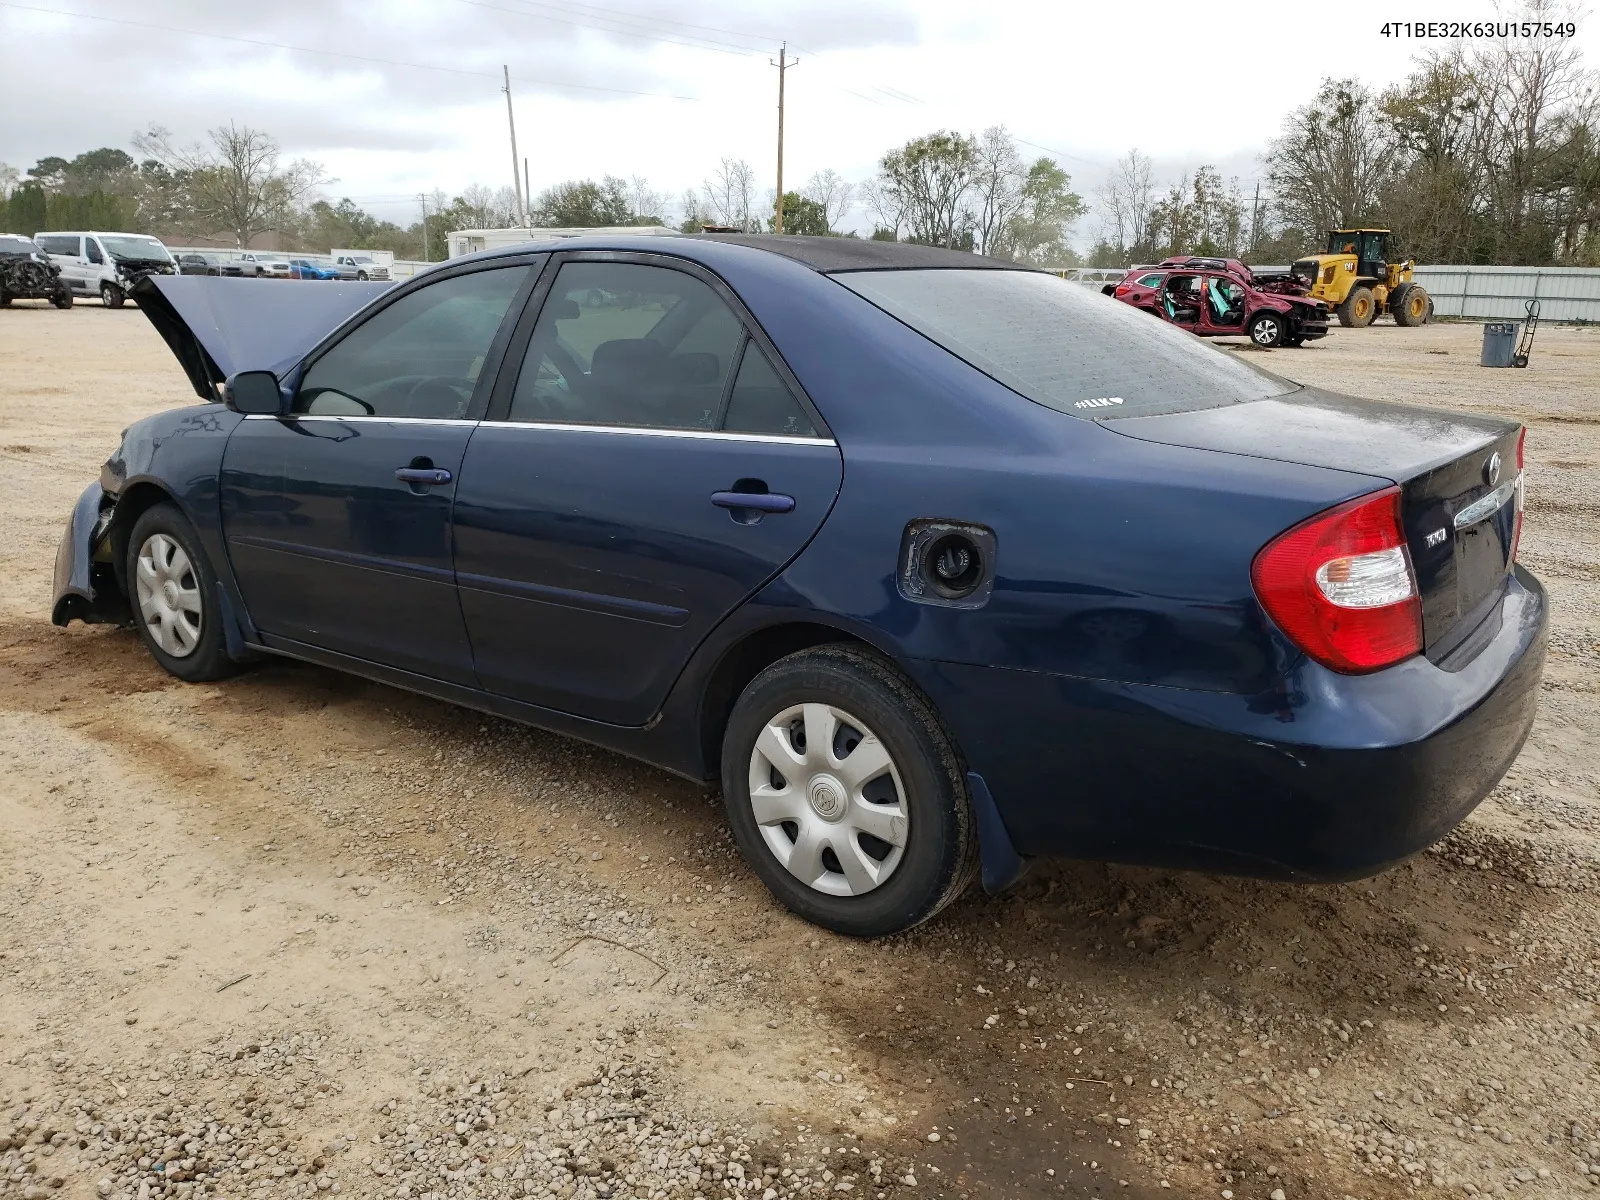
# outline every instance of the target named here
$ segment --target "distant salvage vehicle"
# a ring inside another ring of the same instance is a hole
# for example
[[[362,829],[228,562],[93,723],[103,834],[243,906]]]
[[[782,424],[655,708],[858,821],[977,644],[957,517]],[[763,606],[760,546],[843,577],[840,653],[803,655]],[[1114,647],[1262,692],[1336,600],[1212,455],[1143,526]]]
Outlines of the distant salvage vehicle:
[[[305,280],[334,280],[342,278],[337,268],[302,258],[291,258],[289,262],[291,278]],[[348,277],[355,279],[353,271]]]
[[[38,232],[33,239],[58,268],[71,291],[80,295],[99,295],[105,308],[119,308],[124,304],[129,290],[138,279],[151,274],[170,275],[178,273],[176,262],[162,242],[148,235],[91,231]]]
[[[270,277],[279,278],[291,278],[292,272],[288,259],[275,254],[244,252],[235,259],[223,264],[223,274],[260,278]]]
[[[1133,269],[1113,290],[1114,297],[1203,337],[1247,336],[1259,347],[1296,346],[1327,336],[1330,310],[1319,300],[1264,290],[1254,284],[1248,267],[1220,259],[1186,259],[1183,264]]]
[[[341,269],[340,278],[355,279],[359,281],[388,281],[391,277],[387,267],[376,262],[372,257],[363,255],[336,255],[334,261],[335,266]],[[354,275],[344,273],[346,270],[353,271]]]
[[[73,302],[71,290],[62,279],[60,269],[53,264],[43,250],[31,240],[23,236],[0,234],[0,307],[8,306],[14,299],[37,298],[47,299],[58,308],[70,308]]]
[[[176,259],[178,273],[182,275],[219,276],[223,273],[219,260],[213,255],[195,253],[179,254]]]

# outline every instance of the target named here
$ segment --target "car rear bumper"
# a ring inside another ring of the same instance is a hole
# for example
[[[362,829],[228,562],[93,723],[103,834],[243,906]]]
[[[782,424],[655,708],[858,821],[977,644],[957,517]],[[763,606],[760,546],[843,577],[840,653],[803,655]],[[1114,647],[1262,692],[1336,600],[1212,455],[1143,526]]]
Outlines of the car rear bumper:
[[[1498,613],[1499,630],[1467,664],[1447,671],[1422,656],[1369,676],[1341,676],[1307,662],[1293,669],[1277,692],[1248,697],[945,663],[909,664],[956,734],[971,770],[984,777],[1019,852],[1228,872],[1305,881],[1340,881],[1372,874],[1425,848],[1457,826],[1496,785],[1520,750],[1533,722],[1547,643],[1547,602],[1540,583],[1519,567]]]

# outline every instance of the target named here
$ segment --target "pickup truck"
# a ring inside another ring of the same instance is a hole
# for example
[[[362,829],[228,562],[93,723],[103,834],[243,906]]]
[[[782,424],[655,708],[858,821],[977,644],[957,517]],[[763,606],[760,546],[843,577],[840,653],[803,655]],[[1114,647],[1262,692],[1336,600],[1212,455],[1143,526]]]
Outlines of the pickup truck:
[[[388,281],[390,277],[387,267],[377,263],[370,257],[359,255],[339,255],[334,257],[334,266],[339,272],[339,278],[363,281]]]
[[[244,252],[234,259],[224,262],[223,275],[262,278],[290,278],[291,269],[287,258],[268,253]]]

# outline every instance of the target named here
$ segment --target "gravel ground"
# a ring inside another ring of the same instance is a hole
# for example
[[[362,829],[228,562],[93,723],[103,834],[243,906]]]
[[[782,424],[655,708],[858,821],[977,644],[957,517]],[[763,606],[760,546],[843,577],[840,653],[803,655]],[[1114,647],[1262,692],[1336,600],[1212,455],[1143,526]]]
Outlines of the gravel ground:
[[[781,912],[737,860],[713,797],[656,771],[574,743],[305,665],[273,662],[219,685],[181,685],[160,672],[126,631],[48,626],[50,571],[61,520],[129,420],[183,400],[186,384],[140,313],[17,305],[0,315],[0,503],[7,515],[0,611],[0,1193],[0,1197],[534,1197],[1053,1196],[1387,1197],[1422,1193],[1569,1196],[1600,1188],[1600,919],[1597,913],[1596,694],[1600,332],[1546,327],[1527,371],[1479,370],[1476,326],[1342,331],[1306,351],[1236,351],[1286,374],[1356,393],[1510,414],[1529,421],[1530,502],[1523,558],[1550,586],[1556,621],[1539,723],[1510,776],[1460,831],[1432,851],[1372,881],[1321,889],[1077,863],[1043,863],[1005,897],[970,896],[930,927],[870,945],[835,939]]]

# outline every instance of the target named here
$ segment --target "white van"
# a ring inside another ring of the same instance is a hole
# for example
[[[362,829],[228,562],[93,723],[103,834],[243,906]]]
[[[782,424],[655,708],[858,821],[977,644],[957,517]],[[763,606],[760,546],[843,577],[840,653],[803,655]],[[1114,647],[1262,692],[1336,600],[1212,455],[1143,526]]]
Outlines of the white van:
[[[145,235],[89,231],[37,233],[33,239],[61,270],[61,277],[75,295],[93,296],[98,294],[106,308],[121,307],[132,284],[145,274],[176,274],[177,267],[172,255],[158,239]]]

